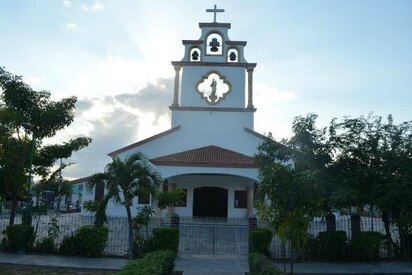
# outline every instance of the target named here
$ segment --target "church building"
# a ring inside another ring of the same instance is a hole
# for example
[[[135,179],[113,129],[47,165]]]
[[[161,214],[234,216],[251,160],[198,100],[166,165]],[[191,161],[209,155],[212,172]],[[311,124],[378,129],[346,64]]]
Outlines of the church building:
[[[170,93],[171,129],[111,152],[109,156],[123,159],[132,154],[138,152],[145,154],[167,182],[169,189],[180,188],[185,191],[185,198],[182,204],[157,213],[158,217],[176,214],[182,217],[246,218],[255,215],[253,204],[254,190],[258,177],[258,170],[254,158],[258,146],[267,138],[254,131],[254,115],[256,109],[253,103],[253,74],[256,64],[247,62],[243,51],[248,42],[230,40],[229,35],[231,23],[216,23],[217,13],[225,11],[215,7],[206,11],[213,12],[214,21],[210,23],[199,23],[200,37],[194,40],[183,40],[183,59],[171,62],[175,72],[174,83],[174,91]],[[108,215],[126,215],[124,208],[110,203],[107,210]],[[150,202],[148,198],[136,198],[133,205],[135,214],[139,207]],[[84,192],[83,201],[91,200],[95,195]]]

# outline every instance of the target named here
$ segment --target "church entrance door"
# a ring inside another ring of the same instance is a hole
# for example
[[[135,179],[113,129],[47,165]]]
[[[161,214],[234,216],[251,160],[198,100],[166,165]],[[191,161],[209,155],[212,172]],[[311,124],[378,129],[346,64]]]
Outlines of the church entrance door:
[[[202,187],[194,189],[193,212],[193,217],[227,217],[228,211],[228,190],[223,188],[213,187]]]

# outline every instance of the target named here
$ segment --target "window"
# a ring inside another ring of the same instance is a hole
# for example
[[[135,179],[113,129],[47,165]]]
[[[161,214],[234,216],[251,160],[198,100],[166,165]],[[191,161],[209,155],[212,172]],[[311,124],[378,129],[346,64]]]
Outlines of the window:
[[[138,196],[138,204],[150,204],[150,194],[140,194],[142,195]]]
[[[243,190],[242,191],[238,190],[235,191],[235,196],[234,207],[237,208],[247,208],[247,192]]]
[[[190,61],[193,62],[197,62],[201,61],[201,50],[199,48],[195,47],[190,50]]]
[[[178,207],[186,207],[187,205],[187,189],[180,189],[184,192],[182,192],[181,202],[178,204],[174,206]]]
[[[206,44],[206,54],[211,55],[222,55],[223,51],[222,50],[223,41],[222,36],[217,33],[212,33],[207,37]]]
[[[233,48],[232,48],[228,50],[227,55],[227,61],[233,63],[235,63],[239,61],[239,54],[237,49]]]

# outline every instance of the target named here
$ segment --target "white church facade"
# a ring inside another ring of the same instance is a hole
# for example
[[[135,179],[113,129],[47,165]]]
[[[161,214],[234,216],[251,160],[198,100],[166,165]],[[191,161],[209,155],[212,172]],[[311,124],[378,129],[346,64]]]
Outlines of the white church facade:
[[[184,47],[184,56],[181,61],[171,61],[175,71],[174,90],[171,94],[171,129],[109,153],[109,156],[123,159],[132,154],[138,152],[145,154],[167,183],[169,189],[180,188],[184,190],[186,195],[183,204],[155,213],[159,216],[169,216],[175,214],[184,217],[246,218],[254,215],[253,200],[255,187],[258,180],[258,171],[254,157],[258,146],[267,138],[254,131],[254,114],[256,110],[253,104],[253,74],[256,63],[247,62],[244,55],[245,41],[231,41],[228,34],[231,23],[216,23],[216,12],[222,11],[214,8],[214,21],[210,23],[199,23],[201,34],[199,40],[182,40]],[[123,206],[109,204],[107,211],[108,215],[126,215]],[[139,207],[150,202],[150,200],[135,198],[133,213],[137,212]],[[84,192],[82,201],[93,200],[97,194]],[[87,178],[74,181],[81,185]]]

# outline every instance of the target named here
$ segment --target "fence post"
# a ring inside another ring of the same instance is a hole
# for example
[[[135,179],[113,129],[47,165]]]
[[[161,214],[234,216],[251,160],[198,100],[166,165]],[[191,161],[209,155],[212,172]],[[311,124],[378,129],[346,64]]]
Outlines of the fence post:
[[[179,228],[179,225],[180,219],[178,215],[173,215],[171,218],[171,227],[175,228]]]
[[[351,219],[351,239],[353,239],[360,234],[361,230],[361,219],[360,215],[356,214],[351,214],[350,221]]]
[[[249,218],[248,219],[248,224],[249,230],[257,229],[257,218],[255,217],[251,217]]]
[[[329,213],[326,215],[326,219],[327,231],[336,231],[336,218],[334,214],[333,213]]]

